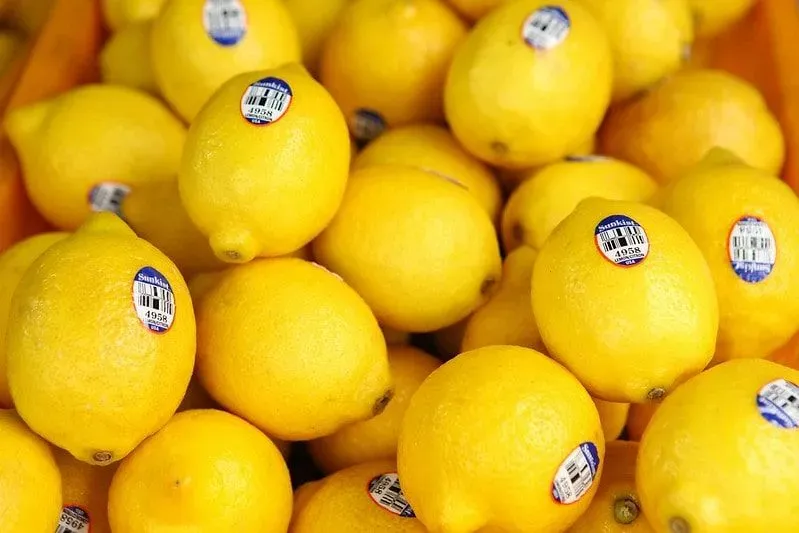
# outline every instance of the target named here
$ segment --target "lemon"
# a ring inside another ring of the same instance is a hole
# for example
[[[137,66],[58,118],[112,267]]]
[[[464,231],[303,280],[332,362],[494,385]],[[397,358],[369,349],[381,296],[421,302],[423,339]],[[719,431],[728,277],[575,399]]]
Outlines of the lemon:
[[[628,440],[635,441],[640,441],[646,428],[655,412],[661,403],[653,402],[644,404],[631,404],[629,409],[626,428]]]
[[[602,427],[606,442],[610,442],[619,438],[625,427],[630,406],[630,404],[622,403],[609,402],[598,399],[593,399],[599,414]]]
[[[464,150],[446,128],[432,124],[418,124],[390,130],[366,146],[353,161],[352,169],[358,169],[381,165],[401,165],[419,168],[457,182],[471,192],[484,208],[492,220],[496,221],[500,213],[503,199],[498,181],[489,168]]]
[[[471,315],[466,326],[462,341],[462,350],[467,351],[491,345],[515,345],[541,350],[545,350],[532,313],[530,301],[531,281],[533,267],[537,254],[535,250],[526,246],[521,246],[509,254],[504,262],[502,279],[496,292],[486,303]]]
[[[638,444],[632,442],[615,441],[607,443],[604,471],[596,495],[588,509],[568,531],[568,533],[655,533],[642,512],[635,482],[636,461],[638,452]]]
[[[704,369],[713,356],[719,319],[719,311],[711,273],[698,247],[679,224],[658,210],[642,204],[592,198],[583,201],[554,231],[541,250],[533,270],[532,291],[533,312],[543,340],[551,356],[571,370],[595,398],[620,403],[641,403],[662,397],[682,381]]]
[[[464,353],[440,367],[417,389],[406,414],[399,439],[398,466],[403,490],[415,513],[431,532],[462,533],[478,531],[510,531],[522,533],[563,531],[587,509],[594,494],[603,463],[604,441],[598,413],[590,397],[574,376],[543,354],[527,348],[507,346],[492,346]],[[571,479],[567,472],[576,471],[581,474]]]
[[[276,69],[243,74],[230,80],[217,92],[191,127],[178,180],[181,198],[189,215],[201,232],[209,237],[211,247],[220,259],[230,262],[247,262],[258,256],[277,256],[297,250],[309,242],[330,222],[342,199],[349,170],[349,140],[345,123],[340,111],[329,94],[298,65],[289,65]]]
[[[471,314],[462,320],[432,333],[432,339],[437,355],[445,361],[453,358],[460,353],[466,329],[470,320]]]
[[[198,373],[207,390],[223,406],[253,423],[268,434],[287,440],[309,440],[334,433],[345,425],[380,414],[390,399],[392,386],[384,339],[373,314],[357,293],[335,276],[316,265],[297,258],[261,260],[229,270],[198,302]]]
[[[177,414],[162,430],[146,441],[121,464],[112,482],[109,497],[109,517],[113,533],[135,533],[147,531],[231,532],[285,533],[291,517],[292,492],[288,469],[276,446],[259,430],[234,415],[216,410],[194,410]]]
[[[612,85],[612,59],[608,41],[600,25],[578,1],[563,0],[553,7],[547,0],[512,1],[499,7],[478,23],[458,50],[449,71],[444,96],[446,116],[454,134],[468,151],[491,164],[505,168],[524,168],[549,163],[570,154],[595,133],[609,104]]]
[[[594,14],[607,33],[613,54],[614,72],[613,100],[619,102],[649,88],[681,68],[693,41],[693,23],[689,0],[662,0],[642,2],[638,0],[580,0]]]
[[[702,69],[681,71],[639,98],[611,110],[600,134],[601,152],[632,162],[661,182],[671,181],[700,161],[710,149],[716,146],[728,149],[753,166],[776,175],[782,166],[785,154],[784,140],[779,124],[767,107],[764,99],[752,85],[726,72]]]
[[[489,297],[500,277],[501,263],[494,226],[479,203],[468,191],[446,179],[411,167],[368,167],[352,174],[341,208],[331,224],[314,242],[314,255],[317,260],[344,278],[368,303],[382,325],[409,332],[428,332],[446,327],[466,317]]]
[[[692,379],[666,398],[653,417],[640,443],[636,479],[643,508],[655,530],[674,533],[693,532],[713,533],[790,532],[799,530],[799,501],[795,498],[799,485],[799,456],[793,452],[799,444],[799,414],[796,403],[799,392],[799,372],[766,360],[746,359],[722,363]]]
[[[351,0],[329,0],[322,2],[315,0],[283,0],[295,24],[301,46],[303,62],[312,74],[318,72],[320,58],[330,33],[344,10]]]
[[[789,340],[799,328],[799,280],[795,274],[799,268],[799,199],[786,183],[739,161],[725,164],[701,164],[665,188],[658,196],[658,206],[682,225],[701,249],[712,273],[721,310],[719,332],[715,357],[716,361],[747,357],[765,358]]]
[[[377,461],[354,466],[338,472],[327,478],[316,486],[298,513],[292,528],[292,533],[427,533],[425,527],[417,520],[402,491],[395,464],[389,461]]]
[[[226,264],[217,259],[209,245],[208,240],[194,225],[182,205],[176,180],[140,185],[125,198],[120,210],[126,221],[139,236],[154,245],[171,259],[186,276],[221,269]]]
[[[39,434],[86,463],[107,464],[124,457],[145,438],[164,425],[177,408],[191,376],[195,350],[195,322],[189,292],[176,266],[153,247],[139,238],[115,215],[104,213],[95,215],[72,236],[52,246],[26,271],[13,298],[7,333],[8,380],[13,401],[22,418]]]
[[[477,21],[498,6],[506,2],[508,0],[447,0],[458,12],[471,21]]]
[[[66,528],[63,533],[90,531],[92,533],[111,533],[110,527],[108,523],[108,494],[113,475],[116,471],[116,464],[104,467],[91,465],[76,459],[63,450],[56,449],[53,453],[61,475],[63,508],[60,515],[59,526]],[[60,529],[56,533],[62,533]]]
[[[107,25],[111,30],[116,31],[123,29],[132,24],[153,19],[158,15],[167,0],[102,0],[102,5],[104,17]],[[36,3],[29,0],[26,1],[30,3]]]
[[[466,34],[466,26],[451,9],[440,0],[360,0],[348,4],[328,38],[321,57],[320,78],[339,104],[356,139],[366,142],[377,136],[386,128],[443,118],[442,92],[448,67],[455,50]]]
[[[323,483],[323,479],[316,481],[310,481],[303,484],[297,488],[294,492],[293,506],[291,523],[292,525],[289,530],[293,533],[293,526],[304,509],[313,496],[321,487]]]
[[[69,234],[61,232],[54,232],[36,235],[20,242],[0,254],[0,408],[9,408],[13,406],[8,386],[6,371],[6,336],[7,324],[10,318],[12,296],[24,274],[40,255],[56,243],[66,238]]]
[[[151,44],[152,66],[160,92],[184,120],[191,123],[216,90],[231,78],[249,71],[274,68],[284,64],[301,61],[301,52],[296,29],[289,13],[281,0],[167,0],[158,17],[154,20]]]
[[[182,124],[156,98],[125,87],[106,85],[86,85],[50,99],[14,109],[6,117],[5,124],[10,140],[20,156],[26,189],[33,203],[49,222],[58,228],[73,230],[80,226],[93,211],[116,211],[125,194],[138,184],[169,179],[177,173],[186,133]]]
[[[643,171],[628,163],[600,156],[580,156],[549,165],[535,172],[514,191],[505,206],[502,217],[502,237],[505,250],[512,250],[523,244],[540,249],[557,225],[570,214],[581,201],[590,197],[600,197],[615,200],[646,201],[657,191],[657,183]]]
[[[751,7],[755,4],[756,0],[688,0],[693,14],[697,33],[700,37],[707,38],[714,37],[731,26],[740,19],[744,17]]]
[[[61,477],[50,448],[46,442],[29,429],[13,410],[0,410],[0,496],[0,520],[7,531],[31,533],[52,533],[57,525],[61,508]]]
[[[416,348],[409,346],[391,346],[388,350],[389,365],[394,382],[394,396],[383,413],[371,419],[346,426],[335,433],[309,443],[309,451],[314,461],[323,471],[331,473],[353,465],[379,460],[395,460],[401,422],[411,398],[422,383],[441,363],[438,359]]]
[[[101,76],[104,83],[122,85],[157,95],[158,91],[152,68],[150,43],[152,23],[148,20],[126,26],[113,34],[106,43],[100,55]]]

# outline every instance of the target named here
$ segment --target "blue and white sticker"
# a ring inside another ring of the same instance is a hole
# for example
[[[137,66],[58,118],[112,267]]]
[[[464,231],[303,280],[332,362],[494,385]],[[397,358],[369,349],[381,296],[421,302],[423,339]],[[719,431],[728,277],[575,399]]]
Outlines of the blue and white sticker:
[[[293,93],[289,84],[282,79],[274,77],[266,77],[252,84],[246,90],[241,99],[240,107],[242,116],[252,124],[261,126],[276,122],[286,114],[291,104],[293,97]]]
[[[648,237],[643,227],[631,218],[625,215],[616,214],[605,218],[595,227],[595,240],[597,248],[604,257],[614,264],[623,267],[627,267],[639,264],[648,256],[650,245]]]
[[[536,10],[525,19],[522,28],[522,38],[531,47],[541,50],[549,50],[561,44],[567,37],[570,31],[571,24],[569,16],[560,6],[545,6]]]
[[[131,190],[128,186],[120,183],[112,182],[104,182],[94,186],[89,193],[89,201],[90,207],[93,212],[110,212],[115,214],[121,216],[122,203],[129,194]]]
[[[736,275],[745,282],[756,283],[763,281],[771,274],[777,259],[777,247],[774,235],[768,224],[762,219],[752,216],[744,216],[736,221],[731,228],[728,241],[728,252],[731,265]]]
[[[54,533],[90,533],[90,517],[88,512],[81,507],[74,505],[66,505],[62,510],[58,524]]]
[[[589,490],[598,474],[600,462],[598,450],[595,444],[591,442],[586,442],[581,444],[573,451],[567,457],[560,466],[554,479],[552,489],[553,497],[558,503],[566,505],[579,501]]]
[[[767,384],[759,391],[756,401],[757,407],[762,417],[771,424],[780,428],[791,429],[799,427],[799,387],[793,383],[780,378]]]
[[[353,136],[360,143],[368,143],[376,138],[386,130],[386,123],[382,116],[377,111],[366,109],[358,109],[353,116],[351,127]]]
[[[218,44],[224,46],[234,46],[242,40],[247,31],[247,17],[245,9],[239,0],[206,0],[203,9],[203,22],[206,34]]]
[[[380,507],[398,516],[408,518],[414,518],[416,515],[405,497],[400,485],[398,473],[387,473],[375,477],[370,482],[368,486],[368,493],[372,500]]]
[[[139,319],[145,327],[156,333],[164,333],[170,329],[174,321],[176,308],[173,290],[167,279],[156,269],[148,266],[139,270],[134,278],[133,291],[134,306]]]

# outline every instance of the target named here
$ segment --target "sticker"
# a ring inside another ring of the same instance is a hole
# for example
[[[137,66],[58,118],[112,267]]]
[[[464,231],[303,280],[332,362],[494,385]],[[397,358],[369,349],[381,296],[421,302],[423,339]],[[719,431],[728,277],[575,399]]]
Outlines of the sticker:
[[[123,184],[112,182],[103,182],[93,187],[89,194],[89,201],[92,212],[110,212],[121,216],[121,211],[122,203],[130,192],[130,188]]]
[[[569,155],[564,159],[568,162],[605,162],[610,160],[610,158],[605,156],[599,155]]]
[[[556,474],[553,484],[553,497],[559,503],[567,505],[577,502],[591,487],[597,475],[600,463],[597,447],[591,442],[585,442],[576,448],[565,460],[560,466]]]
[[[738,277],[748,283],[757,283],[766,279],[771,273],[776,262],[777,252],[776,241],[769,225],[763,220],[753,216],[744,216],[734,223],[728,239],[728,253],[732,268]]]
[[[250,123],[256,125],[266,125],[277,121],[285,115],[288,110],[293,98],[293,93],[288,83],[279,78],[267,77],[250,85],[244,93],[241,100],[240,108],[242,116]]]
[[[233,46],[239,43],[246,33],[247,29],[247,16],[244,8],[239,0],[206,0],[203,9],[203,23],[207,34],[217,43],[223,46]]]
[[[371,480],[367,489],[369,494],[373,501],[381,507],[392,513],[402,517],[414,518],[416,516],[410,505],[407,501],[401,489],[398,474],[394,473],[388,473],[376,477]]]
[[[373,140],[385,131],[386,127],[385,121],[380,114],[375,111],[364,109],[359,109],[355,114],[353,119],[352,128],[353,134],[357,141],[361,143],[366,143]]]
[[[790,429],[799,427],[799,387],[793,383],[779,378],[767,384],[758,393],[756,403],[762,417],[771,424],[781,428]]]
[[[61,514],[55,533],[90,533],[90,520],[88,512],[84,509],[77,506],[70,505],[63,508]]]
[[[530,46],[537,49],[546,50],[556,47],[564,41],[570,32],[570,20],[567,14],[561,7],[553,6],[544,6],[532,13],[524,22],[522,28],[522,36],[525,42]]]
[[[595,227],[595,241],[598,249],[606,259],[619,266],[632,266],[640,263],[647,257],[649,250],[649,240],[644,228],[634,220],[624,215],[612,215],[605,218]]]
[[[173,323],[175,315],[175,307],[174,294],[168,281],[160,272],[149,266],[138,271],[134,279],[133,288],[134,305],[139,319],[147,328],[156,333],[163,333],[169,330]]]

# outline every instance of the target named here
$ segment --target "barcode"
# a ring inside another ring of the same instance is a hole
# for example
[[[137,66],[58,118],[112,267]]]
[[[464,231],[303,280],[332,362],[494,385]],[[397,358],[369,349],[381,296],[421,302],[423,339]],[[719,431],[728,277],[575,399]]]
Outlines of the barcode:
[[[776,406],[782,410],[793,420],[799,420],[799,387],[791,383],[784,380],[778,380],[770,384],[760,394],[770,401]]]
[[[632,226],[626,226],[615,228],[606,231],[599,234],[599,238],[604,252],[609,252],[619,248],[635,245],[641,245],[646,244],[646,239],[641,228]]]
[[[135,290],[138,297],[138,304],[147,308],[163,312],[170,315],[174,314],[174,304],[173,295],[170,291],[154,285],[140,282],[135,282]]]
[[[416,516],[413,510],[403,494],[397,473],[388,473],[375,477],[370,483],[368,489],[369,494],[374,502],[386,510],[401,517],[408,518],[412,518]]]
[[[54,533],[87,533],[89,530],[89,515],[81,508],[73,506],[68,506],[63,508],[61,514],[59,522]]]
[[[741,261],[761,263],[767,263],[771,262],[772,250],[774,244],[771,238],[767,237],[749,236],[732,236],[733,261]]]
[[[283,92],[277,90],[264,87],[254,86],[250,86],[245,95],[245,105],[266,108],[278,112],[283,112],[289,101],[289,95]]]
[[[130,192],[129,187],[120,184],[104,183],[93,188],[90,195],[90,199],[92,211],[97,212],[112,212],[116,214],[120,214],[122,203]]]
[[[399,480],[395,480],[391,485],[387,487],[386,491],[380,499],[380,503],[388,507],[398,514],[402,514],[409,506],[409,504],[406,500],[400,486]]]
[[[524,24],[522,32],[524,40],[533,47],[541,49],[549,49],[561,43],[567,36],[570,30],[570,22],[566,13],[562,9],[555,7],[549,6],[540,8],[528,17]]]
[[[579,456],[568,462],[566,466],[566,470],[569,477],[572,492],[578,497],[590,488],[593,481],[593,474],[589,465],[581,452]]]
[[[208,30],[211,32],[224,34],[236,32],[245,24],[243,12],[237,2],[232,2],[229,0],[212,0],[212,5],[207,12],[207,18]]]
[[[541,11],[536,15],[531,22],[531,25],[541,33],[549,34],[555,36],[559,36],[564,31],[568,29],[569,25],[558,16],[545,11]]]

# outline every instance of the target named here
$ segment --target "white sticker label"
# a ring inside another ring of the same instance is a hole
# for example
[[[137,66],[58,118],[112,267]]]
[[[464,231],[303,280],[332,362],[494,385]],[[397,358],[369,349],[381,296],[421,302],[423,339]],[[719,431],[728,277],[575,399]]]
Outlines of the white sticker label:
[[[359,109],[354,115],[352,123],[352,132],[355,139],[361,143],[368,143],[376,138],[385,131],[386,127],[385,119],[376,111],[365,109]]]
[[[767,384],[758,393],[756,403],[761,416],[770,423],[775,426],[786,429],[791,429],[799,427],[799,386],[783,379],[778,379]]]
[[[553,6],[544,6],[532,13],[524,22],[522,28],[522,36],[525,42],[530,46],[537,49],[546,50],[556,47],[566,39],[570,31],[570,20],[567,14],[561,7]]]
[[[619,266],[626,267],[636,265],[643,261],[649,253],[649,240],[644,228],[633,219],[624,215],[612,215],[603,219],[595,228],[595,240],[597,248],[606,259]]]
[[[133,294],[134,304],[138,318],[147,328],[156,333],[164,333],[170,329],[174,321],[176,309],[173,291],[167,279],[158,271],[151,267],[145,267],[137,272],[133,284]]]
[[[559,503],[568,505],[576,502],[586,494],[593,484],[598,472],[600,463],[597,447],[591,442],[586,442],[577,447],[560,466],[554,480],[552,490],[554,499]]]
[[[112,182],[105,182],[97,185],[90,190],[89,199],[92,212],[110,212],[121,216],[121,211],[122,203],[130,192],[130,188],[123,184]]]
[[[215,42],[223,46],[233,46],[239,43],[246,33],[247,29],[247,16],[244,8],[239,0],[206,0],[203,9],[203,21],[206,32]]]
[[[74,505],[64,506],[62,510],[59,522],[57,527],[54,533],[90,533],[90,518],[88,512],[82,508]]]
[[[256,125],[266,125],[277,121],[285,115],[291,105],[293,94],[289,84],[280,78],[268,77],[251,84],[243,94],[240,106],[242,116],[250,123]]]
[[[757,283],[766,279],[771,273],[776,262],[777,254],[777,247],[775,238],[771,229],[765,221],[753,216],[745,216],[736,221],[731,228],[728,243],[728,253],[732,268],[738,277],[748,283]]]
[[[388,473],[373,478],[369,484],[368,488],[368,492],[373,501],[379,506],[388,511],[398,516],[412,518],[416,516],[410,505],[407,501],[401,489],[398,473]]]

